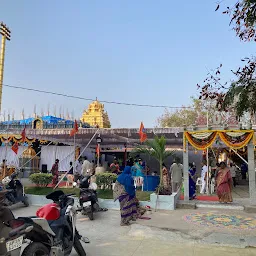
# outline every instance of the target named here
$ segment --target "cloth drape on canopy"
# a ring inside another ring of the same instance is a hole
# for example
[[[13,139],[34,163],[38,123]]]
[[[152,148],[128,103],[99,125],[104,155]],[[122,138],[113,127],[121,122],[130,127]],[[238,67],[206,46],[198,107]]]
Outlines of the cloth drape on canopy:
[[[239,149],[245,147],[254,136],[254,131],[252,130],[248,130],[226,131],[222,131],[215,130],[211,131],[205,131],[187,132],[189,131],[184,132],[183,145],[185,151],[186,149],[186,141],[187,141],[195,148],[199,150],[204,150],[212,146],[218,136],[222,142],[223,141],[227,147],[229,147],[233,149]]]
[[[9,166],[13,166],[18,167],[19,165],[19,157],[21,157],[22,153],[28,148],[24,146],[19,146],[17,154],[15,154],[13,150],[12,151],[11,146],[6,146],[8,147],[3,146],[1,147],[0,148],[0,162],[2,162],[4,158],[5,159],[7,160],[7,165]]]

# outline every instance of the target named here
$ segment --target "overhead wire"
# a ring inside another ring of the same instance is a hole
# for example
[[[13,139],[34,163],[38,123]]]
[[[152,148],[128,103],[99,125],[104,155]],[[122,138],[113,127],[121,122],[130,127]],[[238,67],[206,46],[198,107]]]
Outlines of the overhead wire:
[[[55,92],[30,88],[19,86],[12,85],[8,84],[3,84],[3,86],[11,88],[24,90],[36,92],[53,95],[59,96],[76,99],[88,101],[93,101],[96,99],[82,97],[80,96],[70,95],[62,93]],[[157,108],[176,109],[194,109],[191,107],[186,107],[184,106],[178,107],[163,105],[158,105],[144,104],[130,103],[124,102],[120,102],[104,100],[100,100],[100,102],[110,104],[123,105],[127,106],[144,107]]]

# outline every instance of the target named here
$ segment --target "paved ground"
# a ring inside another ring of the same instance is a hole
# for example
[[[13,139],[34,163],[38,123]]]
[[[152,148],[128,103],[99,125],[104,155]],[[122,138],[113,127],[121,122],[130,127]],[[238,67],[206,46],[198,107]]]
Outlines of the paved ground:
[[[233,198],[239,199],[240,198],[249,198],[249,182],[244,180],[239,180],[239,182],[238,184],[235,188],[234,187],[232,192]]]
[[[256,246],[256,240],[255,236],[256,230],[255,215],[242,212],[227,211],[201,210],[178,210],[170,212],[155,212],[146,215],[152,220],[140,220],[128,227],[121,227],[119,224],[120,220],[119,211],[109,211],[105,213],[99,213],[95,215],[95,220],[91,221],[84,217],[79,215],[77,223],[77,227],[81,234],[88,237],[91,241],[90,245],[85,245],[87,255],[92,256],[150,256],[157,255],[161,256],[178,255],[186,256],[194,255],[198,256],[217,255],[227,256],[236,255],[251,256],[256,255],[256,248],[247,246]],[[37,207],[32,207],[27,208],[21,207],[13,207],[15,216],[26,216],[35,214]],[[243,221],[248,221],[252,224],[246,226],[240,223],[233,223],[231,219],[235,216],[241,217]],[[185,221],[191,214],[195,214],[196,218],[191,221]],[[201,216],[215,216],[215,219],[207,218],[202,221]],[[208,222],[209,225],[203,225],[203,221]],[[215,222],[221,226],[214,226]],[[227,227],[223,226],[225,223]],[[222,217],[217,216],[222,215]]]

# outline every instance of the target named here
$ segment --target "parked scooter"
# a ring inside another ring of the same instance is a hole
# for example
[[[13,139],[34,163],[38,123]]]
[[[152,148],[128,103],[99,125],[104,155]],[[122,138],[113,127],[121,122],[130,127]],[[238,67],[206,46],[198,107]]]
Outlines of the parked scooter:
[[[22,256],[28,256],[35,255],[46,256],[50,255],[59,256],[63,256],[70,255],[73,246],[79,256],[87,256],[80,240],[88,244],[88,239],[81,237],[76,228],[76,210],[74,206],[74,198],[70,195],[65,195],[63,191],[54,191],[45,197],[54,201],[53,202],[42,207],[36,213],[37,217],[23,217],[18,219],[34,227],[30,232],[26,234],[25,238],[33,241],[23,250]]]
[[[21,248],[23,241],[24,234],[31,231],[32,226],[27,225],[22,221],[15,219],[15,218],[11,210],[4,205],[5,201],[5,196],[7,192],[6,190],[2,190],[4,191],[0,191],[0,256],[19,256],[21,252]]]
[[[109,210],[105,208],[100,208],[99,203],[98,205],[97,188],[97,184],[95,183],[91,183],[90,181],[90,177],[91,179],[92,175],[91,175],[84,177],[81,181],[79,187],[80,187],[79,200],[80,205],[81,213],[88,216],[90,220],[93,220],[94,218],[94,212],[105,211]]]
[[[18,179],[17,178],[18,174],[16,173],[14,173],[10,176],[5,177],[2,181],[2,183],[5,187],[8,192],[7,194],[6,192],[6,203],[8,206],[22,202],[27,208],[29,205],[28,199],[24,192],[24,188],[20,180]]]

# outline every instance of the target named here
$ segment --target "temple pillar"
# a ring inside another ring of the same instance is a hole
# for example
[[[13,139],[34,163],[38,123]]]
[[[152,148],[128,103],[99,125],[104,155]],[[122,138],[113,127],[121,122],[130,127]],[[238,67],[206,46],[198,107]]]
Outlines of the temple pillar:
[[[254,152],[254,148],[253,137],[248,144],[247,146],[248,158],[248,165],[249,183],[249,192],[250,200],[252,204],[256,204],[256,187],[255,170],[255,161]]]
[[[186,147],[184,148],[183,149],[183,169],[184,189],[184,201],[189,201],[189,174],[188,172],[189,168],[189,164],[188,145],[188,141],[186,141],[184,146]]]

